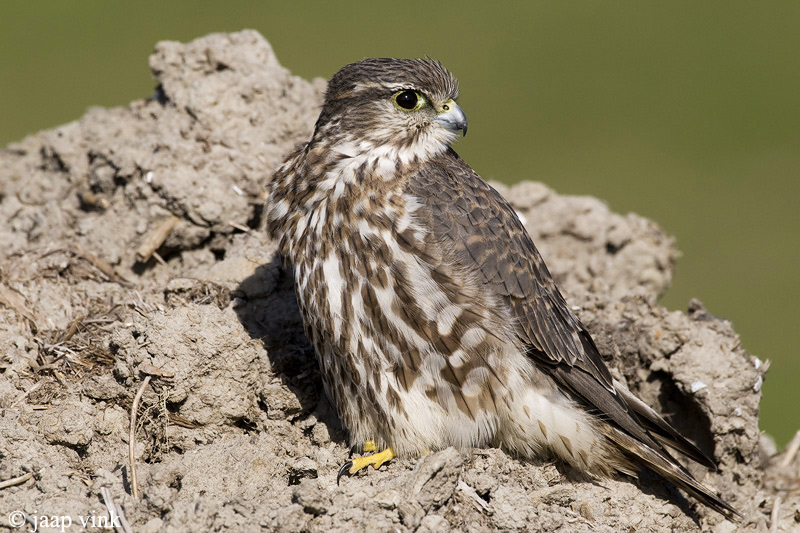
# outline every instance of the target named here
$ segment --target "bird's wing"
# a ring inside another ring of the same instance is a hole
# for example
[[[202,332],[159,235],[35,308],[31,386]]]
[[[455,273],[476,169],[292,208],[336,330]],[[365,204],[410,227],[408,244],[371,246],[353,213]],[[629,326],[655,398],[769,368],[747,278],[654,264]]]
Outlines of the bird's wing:
[[[712,467],[714,462],[675,430],[654,411],[639,403],[631,404],[627,399],[633,395],[616,387],[608,369],[587,330],[570,309],[554,282],[542,258],[512,207],[451,149],[441,156],[426,163],[406,183],[407,192],[421,199],[433,242],[458,262],[479,274],[480,278],[510,309],[516,333],[531,358],[591,411],[655,450],[666,453],[658,442],[669,444],[699,462]],[[648,429],[657,437],[656,443]]]
[[[433,241],[437,242],[461,264],[468,265],[512,310],[518,336],[530,348],[531,356],[548,365],[562,364],[584,370],[608,391],[614,392],[612,378],[586,330],[570,309],[555,284],[542,258],[512,207],[452,150],[423,166],[407,184],[408,192],[419,197],[427,208],[430,221],[427,229],[433,233]]]

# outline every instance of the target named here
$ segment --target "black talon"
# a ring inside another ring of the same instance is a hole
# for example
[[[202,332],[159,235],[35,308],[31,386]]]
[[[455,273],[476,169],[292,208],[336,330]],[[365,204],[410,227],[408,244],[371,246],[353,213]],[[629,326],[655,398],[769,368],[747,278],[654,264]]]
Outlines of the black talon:
[[[350,475],[349,470],[353,466],[353,462],[349,460],[340,468],[337,477],[337,487],[339,484],[340,478],[341,478],[343,474],[347,473],[348,477]]]

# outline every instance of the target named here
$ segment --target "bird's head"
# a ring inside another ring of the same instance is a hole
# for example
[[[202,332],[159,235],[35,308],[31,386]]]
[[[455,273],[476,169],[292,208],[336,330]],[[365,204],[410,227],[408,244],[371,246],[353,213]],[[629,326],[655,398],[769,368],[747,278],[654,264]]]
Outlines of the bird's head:
[[[347,65],[337,72],[329,82],[322,111],[316,126],[314,139],[332,144],[340,153],[354,157],[377,153],[376,157],[399,160],[404,163],[423,161],[446,150],[452,142],[467,131],[467,118],[455,101],[458,96],[458,83],[454,76],[438,62],[430,59],[401,59],[379,58],[368,59]]]

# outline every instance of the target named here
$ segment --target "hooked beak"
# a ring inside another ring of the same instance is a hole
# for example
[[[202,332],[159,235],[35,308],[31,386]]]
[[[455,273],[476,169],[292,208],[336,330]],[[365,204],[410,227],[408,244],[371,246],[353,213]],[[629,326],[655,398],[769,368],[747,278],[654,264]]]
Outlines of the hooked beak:
[[[452,99],[443,103],[440,109],[440,112],[434,121],[449,129],[458,131],[459,129],[462,132],[463,136],[466,136],[468,124],[466,116],[461,108]]]

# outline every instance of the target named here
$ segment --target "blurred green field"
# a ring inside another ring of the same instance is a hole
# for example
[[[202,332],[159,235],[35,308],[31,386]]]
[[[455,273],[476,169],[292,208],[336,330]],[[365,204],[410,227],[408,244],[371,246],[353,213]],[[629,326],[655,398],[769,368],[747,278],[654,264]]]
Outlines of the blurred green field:
[[[271,42],[282,64],[303,77],[330,77],[342,64],[370,56],[418,57],[427,54],[443,61],[461,80],[461,103],[470,120],[470,134],[456,149],[484,178],[510,182],[526,179],[542,180],[561,193],[594,195],[607,201],[616,212],[634,211],[656,221],[677,238],[682,254],[672,288],[661,303],[672,309],[685,309],[691,296],[700,298],[712,314],[732,320],[747,350],[773,362],[764,390],[761,425],[783,445],[800,426],[799,360],[794,352],[799,340],[794,303],[800,292],[800,216],[796,207],[800,181],[800,2],[585,2],[565,1],[485,3],[379,2],[338,4],[317,2],[106,2],[85,0],[81,2],[4,2],[0,8],[0,146],[36,131],[78,118],[90,105],[114,106],[151,95],[154,86],[146,61],[157,40],[187,41],[211,32],[256,28]]]

